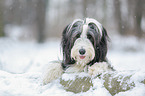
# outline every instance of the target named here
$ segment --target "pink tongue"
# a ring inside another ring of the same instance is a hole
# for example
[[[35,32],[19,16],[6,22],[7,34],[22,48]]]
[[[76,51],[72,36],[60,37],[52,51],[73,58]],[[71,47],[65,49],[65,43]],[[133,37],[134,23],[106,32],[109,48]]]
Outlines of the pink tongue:
[[[84,56],[80,56],[80,59],[84,59],[86,57]]]

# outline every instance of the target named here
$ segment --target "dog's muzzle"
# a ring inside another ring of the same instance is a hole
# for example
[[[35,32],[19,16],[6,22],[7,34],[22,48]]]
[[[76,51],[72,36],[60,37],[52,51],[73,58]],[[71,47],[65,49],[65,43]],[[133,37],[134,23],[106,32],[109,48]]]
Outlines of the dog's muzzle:
[[[93,59],[95,55],[94,47],[93,46],[91,42],[86,38],[78,38],[75,42],[73,47],[72,48],[71,53],[71,57],[75,59],[74,60],[78,61],[76,62],[83,61],[87,63],[92,60],[93,60]]]

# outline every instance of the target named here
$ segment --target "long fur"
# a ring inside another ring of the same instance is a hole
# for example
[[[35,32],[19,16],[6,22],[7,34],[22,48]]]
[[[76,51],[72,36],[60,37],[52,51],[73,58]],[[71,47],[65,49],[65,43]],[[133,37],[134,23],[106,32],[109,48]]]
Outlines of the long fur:
[[[107,62],[106,53],[107,55],[107,42],[109,38],[106,31],[104,27],[101,27],[101,30],[100,28],[101,24],[99,22],[99,27],[97,26],[92,22],[91,22],[88,24],[90,28],[89,29],[87,34],[87,38],[91,41],[94,47],[95,51],[95,58],[86,65],[90,65],[90,66],[97,62]],[[72,58],[71,57],[71,50],[74,44],[75,40],[79,38],[81,34],[81,29],[84,23],[81,19],[80,21],[73,22],[73,24],[69,24],[64,30],[62,36],[62,40],[61,45],[62,43],[63,56],[63,60],[62,65],[64,69],[68,67],[70,66],[68,65],[75,64],[76,61]],[[103,32],[100,32],[101,31]]]
[[[95,19],[89,18],[87,18],[83,20],[82,19],[78,19],[74,20],[71,24],[67,25],[62,34],[62,36],[61,45],[63,54],[63,58],[62,62],[59,62],[51,63],[48,68],[45,77],[44,75],[43,83],[46,84],[59,77],[64,73],[62,72],[81,72],[83,71],[88,73],[89,74],[94,76],[101,73],[105,71],[112,71],[114,70],[108,62],[106,57],[108,48],[107,47],[107,43],[109,40],[109,38],[107,32],[103,26],[97,21]],[[85,50],[84,51],[81,55],[80,50],[81,49]],[[83,59],[80,57],[83,56]]]
[[[43,83],[44,85],[60,77],[63,73],[63,69],[61,65],[61,62],[57,61],[52,61],[54,62],[50,62],[49,65],[48,65],[43,77]]]

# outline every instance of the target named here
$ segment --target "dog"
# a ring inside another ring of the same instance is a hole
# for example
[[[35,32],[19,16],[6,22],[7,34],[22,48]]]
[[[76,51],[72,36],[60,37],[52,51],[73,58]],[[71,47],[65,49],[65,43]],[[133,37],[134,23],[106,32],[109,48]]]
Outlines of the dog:
[[[46,73],[43,80],[43,83],[46,84],[60,77],[64,72],[67,73],[74,73],[85,72],[89,74],[91,76],[95,76],[107,71],[112,71],[114,70],[112,66],[108,63],[107,56],[106,58],[108,47],[107,49],[107,44],[109,40],[109,38],[106,29],[96,20],[92,18],[85,18],[84,20],[80,19],[78,19],[74,20],[71,24],[67,25],[62,34],[61,47],[62,47],[63,59],[62,61],[51,62],[49,65]]]

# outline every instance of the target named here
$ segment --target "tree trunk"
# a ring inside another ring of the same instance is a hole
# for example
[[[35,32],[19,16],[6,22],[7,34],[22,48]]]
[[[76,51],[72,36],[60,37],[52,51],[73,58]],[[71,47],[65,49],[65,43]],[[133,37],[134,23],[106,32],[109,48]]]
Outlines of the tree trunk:
[[[105,25],[107,20],[107,1],[105,0],[101,1],[103,2],[103,10],[104,14],[102,22],[103,22],[103,25]]]
[[[0,3],[0,37],[5,35],[4,32],[3,17],[3,0],[1,0]]]
[[[83,6],[83,17],[86,18],[87,16],[87,0],[83,0],[83,4],[82,2]]]
[[[46,5],[48,2],[47,1],[49,0],[38,0],[37,3],[36,12],[37,10],[36,15],[37,15],[36,18],[37,22],[38,34],[38,41],[39,43],[43,43],[45,39],[45,17],[46,13],[45,15],[46,11]]]
[[[141,28],[141,23],[143,11],[144,0],[135,0],[135,6],[134,15],[135,19],[134,20],[134,25],[136,36],[140,38],[141,36],[142,38],[143,32]]]
[[[120,7],[121,9],[121,4],[120,0],[114,0],[114,8],[115,6],[114,12],[115,10],[114,14],[117,25],[117,29],[121,35],[125,35],[125,29],[124,31],[125,25],[124,27],[123,21],[121,15],[121,11]]]

